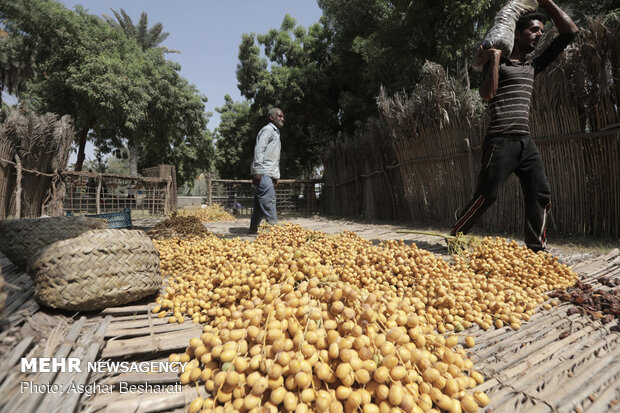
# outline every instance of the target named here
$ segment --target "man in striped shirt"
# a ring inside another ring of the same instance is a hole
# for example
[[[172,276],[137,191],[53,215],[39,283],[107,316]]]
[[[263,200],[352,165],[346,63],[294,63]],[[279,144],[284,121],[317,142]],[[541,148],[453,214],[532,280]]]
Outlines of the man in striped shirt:
[[[546,220],[550,207],[551,190],[540,154],[529,133],[529,117],[531,96],[536,75],[544,70],[571,42],[578,30],[573,21],[551,0],[539,0],[539,6],[546,10],[560,33],[539,56],[532,60],[525,58],[534,50],[542,36],[545,16],[539,13],[527,13],[519,19],[516,26],[513,50],[509,58],[504,57],[498,49],[479,49],[477,57],[480,64],[484,64],[483,81],[479,91],[482,98],[489,102],[489,113],[490,121],[483,147],[482,165],[476,191],[473,198],[459,214],[450,234],[466,233],[497,198],[500,189],[513,171],[519,178],[524,197],[526,221],[524,227],[526,246],[535,251],[544,250],[546,246]]]

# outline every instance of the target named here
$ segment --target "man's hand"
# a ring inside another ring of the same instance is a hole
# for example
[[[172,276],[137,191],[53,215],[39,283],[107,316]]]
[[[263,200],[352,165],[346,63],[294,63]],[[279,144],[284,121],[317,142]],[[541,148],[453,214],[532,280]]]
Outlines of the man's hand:
[[[501,50],[494,48],[490,48],[486,49],[480,46],[477,52],[475,58],[475,62],[477,66],[482,66],[497,56],[501,56]]]
[[[279,184],[279,179],[273,179],[273,183],[275,187],[276,186]]]
[[[253,178],[252,182],[254,186],[259,186],[260,183],[262,179],[262,175],[254,175]]]

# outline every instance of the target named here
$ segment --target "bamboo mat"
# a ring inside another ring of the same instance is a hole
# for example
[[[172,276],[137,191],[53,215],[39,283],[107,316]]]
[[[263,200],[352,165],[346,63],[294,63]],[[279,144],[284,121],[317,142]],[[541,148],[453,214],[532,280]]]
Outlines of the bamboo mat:
[[[107,309],[96,313],[74,314],[61,313],[38,307],[32,296],[32,280],[0,254],[0,262],[5,279],[15,287],[10,290],[0,336],[0,412],[134,412],[181,411],[196,395],[196,387],[184,386],[176,393],[120,393],[117,386],[120,382],[136,385],[174,385],[178,381],[175,373],[21,373],[20,357],[77,357],[84,361],[153,361],[166,360],[170,352],[183,352],[190,338],[200,336],[201,326],[192,323],[170,324],[154,316],[149,310],[155,304],[149,303]],[[620,334],[609,330],[617,321],[605,326],[578,313],[567,317],[566,311],[573,304],[563,304],[548,310],[539,310],[518,332],[507,328],[484,331],[476,327],[463,333],[475,337],[477,345],[471,350],[476,369],[483,373],[487,379],[479,388],[488,394],[492,402],[483,412],[593,412],[620,411],[620,406],[612,404],[620,398]],[[595,280],[602,275],[620,278],[620,251],[614,250],[607,254],[576,261],[574,268],[580,275],[581,280],[601,289],[610,290]],[[37,383],[67,384],[72,382],[87,385],[111,386],[112,393],[101,392],[94,394],[23,394],[18,384],[25,380]],[[413,236],[412,241],[432,244],[425,238],[417,240]],[[565,331],[572,332],[565,339],[559,337]],[[441,247],[429,245],[432,251]]]

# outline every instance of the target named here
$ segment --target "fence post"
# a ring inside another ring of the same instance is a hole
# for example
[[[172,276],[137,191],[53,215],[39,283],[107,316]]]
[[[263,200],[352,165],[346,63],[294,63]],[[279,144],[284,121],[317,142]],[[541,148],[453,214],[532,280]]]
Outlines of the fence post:
[[[206,177],[207,203],[208,206],[212,205],[212,181],[211,174],[207,172]]]
[[[474,169],[473,156],[471,146],[469,139],[464,139],[464,140],[466,144],[468,157],[469,170],[470,174],[470,179],[471,193],[473,194],[475,191],[475,176]]]
[[[305,183],[304,186],[306,194],[305,195],[307,206],[306,204],[307,214],[311,215],[313,211],[313,205],[312,190],[313,184],[311,183]]]
[[[18,155],[15,155],[16,163],[16,175],[17,173],[16,179],[15,202],[15,218],[21,218],[21,203],[22,181],[22,164],[20,159]]]
[[[167,180],[164,203],[164,215],[167,215],[170,211],[171,190],[171,188],[172,178],[168,175]]]
[[[99,214],[101,213],[100,206],[100,197],[102,185],[102,177],[100,176],[98,176],[98,183],[96,195],[96,213]]]

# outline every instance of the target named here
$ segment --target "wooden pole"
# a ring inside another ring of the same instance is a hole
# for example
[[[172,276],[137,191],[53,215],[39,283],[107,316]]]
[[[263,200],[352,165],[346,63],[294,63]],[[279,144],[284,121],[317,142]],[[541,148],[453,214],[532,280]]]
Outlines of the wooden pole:
[[[96,195],[96,213],[99,214],[101,213],[100,202],[100,197],[102,185],[102,178],[100,175],[98,178],[98,183]]]
[[[164,214],[167,215],[170,211],[170,199],[171,183],[172,179],[169,175],[168,178],[166,188],[164,206]]]
[[[16,163],[16,179],[15,202],[15,218],[21,218],[21,208],[22,178],[22,164],[20,159],[18,155],[15,155]]]
[[[212,182],[211,175],[212,174],[208,173],[206,175],[206,183],[207,189],[206,187],[207,193],[207,205],[212,205]]]

